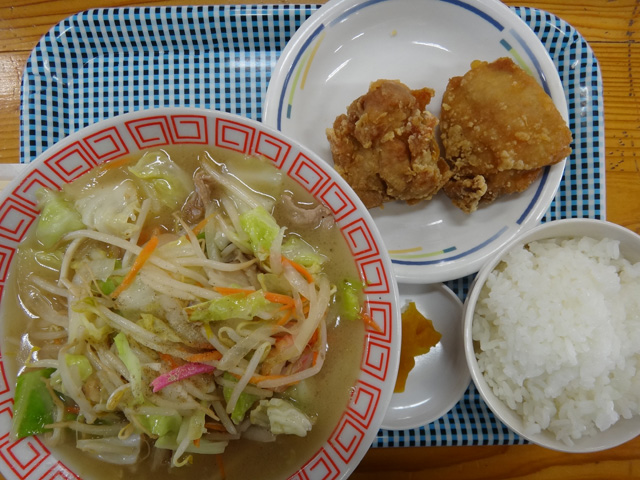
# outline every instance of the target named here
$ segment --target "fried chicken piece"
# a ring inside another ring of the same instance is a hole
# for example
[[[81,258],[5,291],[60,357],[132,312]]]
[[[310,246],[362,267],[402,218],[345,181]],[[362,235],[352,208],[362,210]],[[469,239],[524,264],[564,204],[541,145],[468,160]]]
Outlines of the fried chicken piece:
[[[326,133],[331,147],[335,168],[357,193],[367,208],[377,207],[388,201],[401,200],[410,204],[429,199],[440,190],[450,177],[450,169],[441,156],[434,132],[438,122],[437,118],[425,110],[434,93],[432,89],[411,90],[401,82],[394,80],[379,80],[372,83],[367,93],[353,101],[346,113],[338,116]]]
[[[441,116],[441,136],[445,157],[453,172],[453,176],[444,189],[455,205],[468,213],[475,211],[480,204],[489,203],[502,195],[523,191],[537,179],[543,167],[560,162],[570,154],[571,132],[550,98],[533,78],[508,58],[501,58],[491,63],[476,61],[464,76],[451,78],[443,96]]]
[[[473,212],[482,204],[489,204],[499,197],[506,194],[521,192],[527,189],[538,177],[542,171],[542,167],[530,170],[507,170],[500,172],[471,175],[454,175],[450,181],[444,186],[443,190],[456,206],[467,213]]]

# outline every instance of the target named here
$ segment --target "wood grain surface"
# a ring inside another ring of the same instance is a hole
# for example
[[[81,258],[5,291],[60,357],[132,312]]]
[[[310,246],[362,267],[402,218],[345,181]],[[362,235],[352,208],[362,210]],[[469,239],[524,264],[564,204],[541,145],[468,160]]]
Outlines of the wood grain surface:
[[[640,2],[631,0],[567,0],[515,1],[507,0],[506,4],[528,6],[545,10],[560,17],[576,28],[592,47],[601,68],[604,90],[606,179],[606,218],[640,234],[640,103],[638,99],[640,84],[640,49],[639,38]],[[490,480],[513,479],[583,480],[590,479],[640,479],[640,437],[616,448],[592,454],[566,454],[532,446],[444,447],[371,449],[351,478],[355,480],[420,479],[485,479]],[[125,0],[0,0],[0,163],[18,162],[19,153],[19,124],[20,84],[25,63],[30,53],[43,34],[61,20],[87,8],[144,5],[192,5],[217,3],[179,0],[130,2]],[[247,3],[240,0],[228,0],[221,3]]]

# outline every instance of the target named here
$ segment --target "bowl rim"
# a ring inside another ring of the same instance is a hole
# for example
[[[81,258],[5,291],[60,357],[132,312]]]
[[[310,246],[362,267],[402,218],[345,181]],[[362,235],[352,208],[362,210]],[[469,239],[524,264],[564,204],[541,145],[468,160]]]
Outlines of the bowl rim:
[[[295,472],[291,472],[291,478],[306,474],[303,470],[314,467],[309,463],[318,459],[340,465],[336,478],[347,478],[361,461],[378,431],[393,392],[400,353],[401,328],[398,286],[394,276],[391,261],[385,249],[376,247],[368,256],[353,252],[353,245],[347,241],[352,251],[352,256],[363,276],[362,264],[368,261],[380,260],[375,266],[386,272],[388,291],[376,293],[375,289],[367,294],[367,301],[389,300],[389,311],[384,312],[387,324],[383,325],[385,332],[381,333],[366,327],[363,338],[363,357],[360,361],[359,372],[353,389],[361,389],[360,398],[353,398],[359,394],[353,392],[338,421],[325,440],[314,449]],[[249,126],[253,134],[247,134],[251,154],[258,155],[253,148],[259,141],[259,132],[264,132],[265,141],[271,146],[279,139],[291,147],[282,149],[284,160],[277,166],[283,173],[291,178],[293,162],[306,160],[325,171],[328,179],[321,188],[311,190],[305,186],[306,191],[318,201],[326,205],[330,200],[319,195],[333,182],[353,204],[353,210],[362,220],[370,237],[364,239],[382,246],[382,237],[368,211],[348,184],[314,152],[299,141],[265,123],[232,113],[198,107],[169,106],[147,108],[108,117],[78,130],[61,139],[40,154],[14,177],[0,192],[0,209],[13,200],[17,192],[23,193],[41,181],[33,179],[32,174],[42,169],[55,178],[54,171],[59,177],[42,186],[58,188],[80,176],[80,173],[66,181],[61,175],[52,165],[60,156],[66,155],[71,146],[91,158],[85,172],[93,170],[106,162],[152,148],[162,148],[162,146],[132,148],[125,154],[99,161],[91,155],[95,154],[86,144],[86,138],[100,134],[110,135],[110,129],[138,119],[166,117],[162,126],[170,130],[174,128],[168,120],[176,117],[205,117],[213,123],[220,119],[230,125]],[[347,435],[352,416],[357,420],[356,431],[361,441],[346,446],[354,450],[344,453],[333,446],[342,426]],[[368,354],[381,356],[374,359],[386,364],[384,379],[375,369],[376,365],[370,365],[366,357],[369,346],[373,349],[380,347],[385,351]],[[167,145],[200,143],[187,138],[180,141],[173,130],[168,136]],[[367,380],[384,382],[384,388],[370,392],[361,386]],[[72,476],[76,475],[65,462],[47,448],[46,453]],[[9,479],[14,478],[13,467],[5,460],[0,463],[0,470]],[[24,238],[24,233],[20,239],[8,239],[0,234],[0,247],[8,248],[3,244],[8,241],[11,247],[17,247]],[[7,377],[7,393],[12,401],[15,390],[15,380]],[[214,142],[221,133],[215,129],[215,134],[210,133],[208,142],[202,144],[203,148],[209,145],[217,146]],[[34,221],[24,231],[30,230],[40,213],[31,203],[29,209]],[[343,224],[354,215],[333,213],[337,221]],[[0,329],[5,312],[5,302],[0,301]],[[359,400],[363,403],[371,402],[372,411],[360,412],[368,405],[358,405]],[[118,131],[112,138],[114,146],[123,138]],[[16,442],[26,446],[18,448],[29,448],[28,442],[22,439]],[[24,476],[28,480],[34,478],[35,472]],[[0,218],[0,231],[7,228],[1,224],[5,218]],[[137,142],[131,127],[128,134]],[[346,460],[336,463],[346,454],[350,455]],[[10,268],[13,256],[4,267]],[[4,363],[0,357],[0,368],[4,369]],[[9,289],[3,288],[2,299]],[[326,451],[333,448],[332,458]],[[359,232],[348,232],[355,235]]]
[[[614,441],[604,444],[580,445],[596,437],[582,437],[573,445],[568,445],[554,438],[551,433],[545,431],[534,434],[525,433],[520,416],[495,395],[480,370],[476,356],[472,331],[474,308],[487,277],[510,250],[530,242],[550,238],[564,238],[590,236],[597,239],[612,238],[621,241],[638,243],[637,261],[640,261],[640,235],[622,226],[609,221],[587,218],[571,218],[555,220],[543,223],[513,238],[481,268],[471,284],[463,308],[463,330],[465,356],[471,377],[480,395],[491,412],[510,429],[523,438],[534,444],[553,450],[569,453],[587,453],[605,450],[622,444],[640,435],[640,415],[636,415],[630,419],[621,418],[611,427],[600,434],[610,431],[623,422],[634,422],[635,430],[617,436]],[[559,233],[571,228],[571,233]],[[612,234],[608,236],[605,232]]]

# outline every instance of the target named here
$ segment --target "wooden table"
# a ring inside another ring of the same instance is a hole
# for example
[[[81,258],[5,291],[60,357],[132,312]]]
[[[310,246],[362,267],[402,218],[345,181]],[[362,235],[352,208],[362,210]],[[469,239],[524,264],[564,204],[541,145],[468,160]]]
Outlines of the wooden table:
[[[600,64],[604,87],[606,154],[606,211],[607,219],[640,233],[640,88],[640,1],[628,0],[527,0],[517,1],[507,0],[508,5],[525,5],[546,10],[560,17],[575,27],[590,44]],[[534,479],[558,479],[567,480],[640,478],[640,437],[619,447],[594,454],[564,454],[532,446],[448,447],[371,449],[351,478],[358,480],[389,479]],[[140,5],[214,4],[220,1],[202,2],[191,0],[142,1],[108,0],[0,0],[0,163],[17,162],[19,157],[19,116],[21,76],[28,56],[42,35],[62,19],[89,8]],[[240,0],[224,0],[220,3],[247,3]]]

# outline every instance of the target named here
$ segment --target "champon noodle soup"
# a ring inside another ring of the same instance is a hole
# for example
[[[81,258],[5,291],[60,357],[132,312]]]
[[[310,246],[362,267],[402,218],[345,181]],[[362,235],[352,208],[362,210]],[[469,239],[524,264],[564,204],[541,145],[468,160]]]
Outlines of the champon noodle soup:
[[[266,479],[290,476],[326,441],[348,403],[362,357],[364,333],[361,311],[363,298],[359,272],[342,235],[329,211],[287,176],[260,159],[198,146],[171,146],[161,150],[151,150],[103,165],[57,191],[40,190],[41,217],[17,252],[4,301],[4,357],[18,376],[12,434],[15,438],[38,434],[83,478],[191,478]]]

